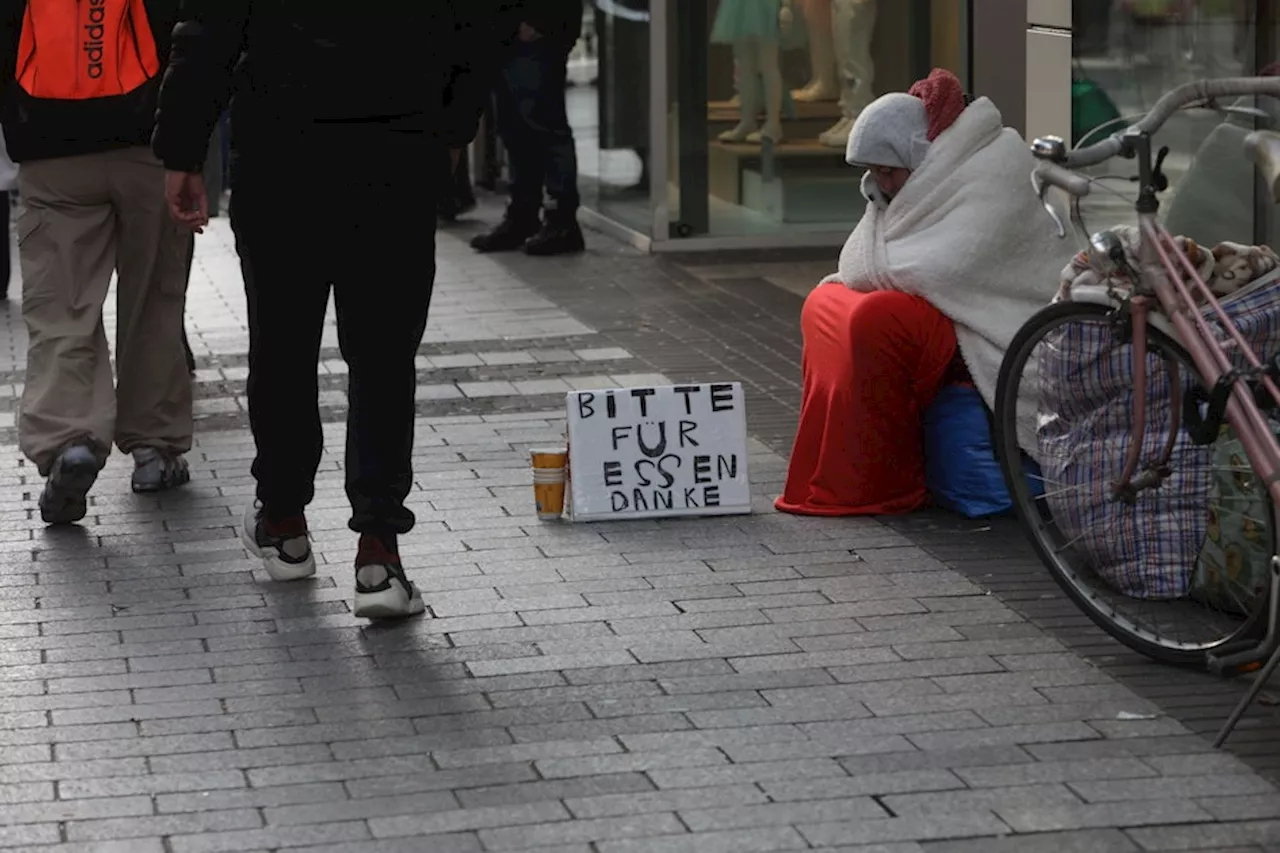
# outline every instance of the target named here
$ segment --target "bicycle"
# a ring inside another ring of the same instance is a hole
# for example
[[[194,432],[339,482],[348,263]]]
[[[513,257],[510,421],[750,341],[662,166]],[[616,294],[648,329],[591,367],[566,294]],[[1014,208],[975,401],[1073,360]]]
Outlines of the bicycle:
[[[1260,115],[1257,110],[1217,106],[1218,98],[1280,95],[1280,78],[1232,78],[1183,84],[1164,95],[1141,121],[1094,144],[1070,152],[1059,137],[1035,139],[1032,185],[1064,238],[1067,228],[1045,195],[1051,186],[1068,194],[1072,229],[1086,242],[1092,267],[1105,277],[1095,286],[1076,288],[1029,319],[1010,343],[999,375],[995,406],[997,451],[1021,526],[1058,585],[1091,620],[1126,646],[1161,662],[1202,667],[1225,678],[1257,671],[1256,681],[1230,715],[1213,745],[1221,746],[1280,664],[1280,440],[1280,351],[1264,359],[1256,353],[1197,268],[1158,219],[1159,196],[1169,185],[1161,167],[1168,148],[1153,153],[1152,137],[1174,113],[1195,106]],[[1188,554],[1198,528],[1220,531],[1223,518],[1234,519],[1256,536],[1263,559],[1260,579],[1231,599],[1210,604],[1194,594],[1199,566],[1124,563],[1134,555]],[[1090,177],[1074,172],[1118,157],[1137,161],[1137,244],[1127,249],[1116,228],[1088,235],[1079,205],[1099,181],[1120,176]],[[1089,454],[1106,443],[1065,422],[1071,406],[1044,402],[1076,381],[1082,388],[1096,380],[1111,393],[1105,408],[1082,412],[1086,429],[1111,427],[1116,458],[1092,459]],[[1264,512],[1214,507],[1202,517],[1183,506],[1203,487],[1210,498],[1222,470],[1237,484],[1258,493]],[[1258,129],[1246,136],[1245,153],[1263,177],[1273,202],[1280,203],[1280,133]],[[1053,464],[1030,480],[1023,463],[1029,425],[1039,459]],[[1244,449],[1225,466],[1215,466],[1215,441],[1235,442]],[[1148,442],[1148,410],[1168,409],[1160,441]],[[1023,437],[1019,438],[1019,399],[1039,400],[1033,415],[1022,413]],[[1188,639],[1172,620],[1186,615],[1196,634]],[[1114,392],[1132,369],[1131,397]],[[1169,519],[1169,529],[1145,534],[1143,526]],[[1173,461],[1186,461],[1190,474],[1175,472]],[[1071,352],[1096,345],[1086,360]],[[1032,356],[1042,343],[1050,347],[1048,355]]]

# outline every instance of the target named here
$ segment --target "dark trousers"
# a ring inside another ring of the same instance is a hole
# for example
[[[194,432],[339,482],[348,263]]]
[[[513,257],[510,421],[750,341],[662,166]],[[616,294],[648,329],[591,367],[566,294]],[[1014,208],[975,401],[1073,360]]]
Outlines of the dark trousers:
[[[565,93],[569,48],[548,38],[531,42],[518,42],[504,65],[501,82],[496,91],[498,131],[509,158],[512,206],[517,214],[535,213],[542,205],[544,188],[550,201],[548,208],[571,215],[579,206],[577,159],[574,140],[566,112]]]
[[[314,496],[314,478],[324,449],[318,401],[317,363],[331,286],[336,304],[339,346],[349,369],[345,488],[353,510],[349,527],[360,533],[400,534],[412,528],[415,515],[403,504],[411,488],[416,386],[415,358],[426,324],[435,270],[434,247],[440,154],[422,134],[392,130],[382,125],[315,125],[258,133],[234,157],[231,215],[246,288],[250,334],[248,404],[257,453],[253,466],[258,496],[268,517],[282,519],[301,512]]]

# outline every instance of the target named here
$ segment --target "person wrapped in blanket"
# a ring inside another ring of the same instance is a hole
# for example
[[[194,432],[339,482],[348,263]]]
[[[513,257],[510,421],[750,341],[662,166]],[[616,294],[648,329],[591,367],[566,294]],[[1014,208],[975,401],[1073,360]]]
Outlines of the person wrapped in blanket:
[[[1004,125],[998,109],[986,98],[968,99],[954,74],[937,69],[908,92],[884,95],[864,110],[854,124],[846,154],[847,163],[868,169],[860,185],[868,206],[840,255],[839,270],[808,295],[800,318],[804,340],[802,412],[784,491],[775,506],[782,512],[826,516],[900,514],[916,510],[927,502],[922,415],[944,385],[970,380],[990,407],[1005,349],[1019,328],[1052,298],[1057,275],[1075,247],[1058,239],[1029,184],[1034,161],[1023,138]],[[1026,450],[1034,450],[1034,423],[1024,424]]]

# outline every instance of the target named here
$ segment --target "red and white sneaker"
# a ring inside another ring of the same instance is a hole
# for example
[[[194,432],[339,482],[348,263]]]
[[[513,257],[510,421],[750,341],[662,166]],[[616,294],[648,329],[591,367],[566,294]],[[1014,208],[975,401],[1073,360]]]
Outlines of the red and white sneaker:
[[[394,619],[422,614],[426,609],[420,590],[407,579],[393,537],[389,542],[372,534],[362,534],[355,562],[355,590],[354,613],[357,617],[372,619]]]
[[[267,573],[273,581],[281,582],[305,579],[316,574],[316,563],[310,544],[305,517],[300,514],[281,521],[271,521],[266,518],[260,503],[255,502],[246,510],[241,528],[241,542],[251,554],[261,559]]]

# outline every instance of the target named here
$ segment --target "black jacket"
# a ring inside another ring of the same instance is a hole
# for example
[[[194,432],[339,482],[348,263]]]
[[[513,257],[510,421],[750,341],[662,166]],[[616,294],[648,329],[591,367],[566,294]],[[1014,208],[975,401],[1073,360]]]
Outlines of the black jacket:
[[[33,98],[15,83],[20,40],[27,0],[0,0],[0,119],[11,159],[18,162],[87,154],[148,144],[151,138],[160,79],[159,74],[150,82],[126,95],[85,100],[56,100]],[[172,29],[178,15],[180,0],[144,0],[161,70],[168,59]]]
[[[169,170],[200,171],[213,127],[230,101],[238,146],[257,131],[270,134],[269,125],[376,122],[421,131],[447,146],[461,146],[474,138],[482,105],[498,72],[503,46],[518,22],[512,0],[364,0],[356,7],[319,0],[184,0],[160,97],[152,148]]]
[[[522,20],[546,37],[569,48],[581,35],[584,10],[582,0],[523,0],[520,4]]]

